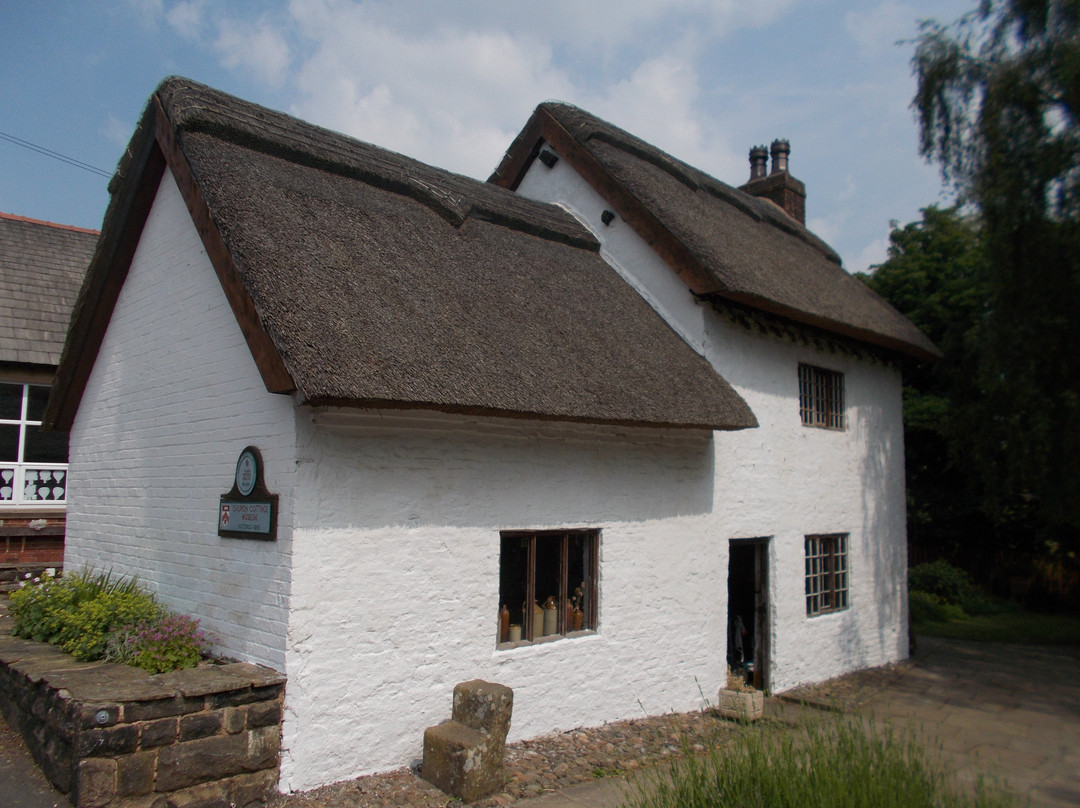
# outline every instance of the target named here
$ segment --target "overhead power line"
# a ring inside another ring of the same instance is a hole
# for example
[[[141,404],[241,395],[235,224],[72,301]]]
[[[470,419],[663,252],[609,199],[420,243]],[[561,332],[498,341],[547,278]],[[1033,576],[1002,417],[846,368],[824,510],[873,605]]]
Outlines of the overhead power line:
[[[111,178],[111,173],[89,164],[43,147],[0,131],[0,139],[2,139],[40,154],[60,161],[70,165],[99,175],[106,178]]]

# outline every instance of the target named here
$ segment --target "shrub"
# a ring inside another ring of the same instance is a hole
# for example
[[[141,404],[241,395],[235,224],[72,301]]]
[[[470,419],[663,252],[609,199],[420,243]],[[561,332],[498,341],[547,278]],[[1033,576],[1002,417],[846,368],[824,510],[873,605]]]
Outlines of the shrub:
[[[103,659],[110,633],[127,625],[158,619],[163,610],[150,595],[140,592],[103,592],[93,599],[79,604],[77,608],[62,615],[60,630],[55,640],[56,644],[80,661]]]
[[[942,560],[931,562],[917,565],[909,570],[908,575],[909,589],[922,591],[936,596],[942,602],[959,606],[974,587],[966,573]]]
[[[167,614],[156,620],[127,626],[113,633],[106,652],[106,659],[130,664],[152,673],[195,667],[201,657],[209,651],[210,639],[199,628],[199,620],[182,615]]]
[[[11,613],[14,619],[16,636],[53,643],[80,660],[88,661],[104,658],[137,666],[152,673],[194,666],[209,649],[210,640],[199,629],[197,620],[171,613],[162,606],[133,579],[114,577],[111,572],[98,574],[85,570],[77,574],[62,577],[27,580],[11,596]]]

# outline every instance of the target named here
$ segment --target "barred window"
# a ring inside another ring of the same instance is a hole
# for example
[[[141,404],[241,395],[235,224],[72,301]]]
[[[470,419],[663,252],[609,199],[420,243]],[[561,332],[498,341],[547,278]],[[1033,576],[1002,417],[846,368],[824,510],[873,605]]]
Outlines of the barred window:
[[[844,397],[844,377],[842,373],[804,364],[798,366],[799,378],[800,412],[802,425],[830,429],[842,430],[846,428]]]
[[[497,640],[499,644],[545,640],[596,629],[598,616],[598,568],[600,532],[594,528],[564,531],[506,531],[501,534],[499,626]]]
[[[805,536],[805,578],[806,612],[809,617],[845,609],[848,605],[848,585],[847,534]]]

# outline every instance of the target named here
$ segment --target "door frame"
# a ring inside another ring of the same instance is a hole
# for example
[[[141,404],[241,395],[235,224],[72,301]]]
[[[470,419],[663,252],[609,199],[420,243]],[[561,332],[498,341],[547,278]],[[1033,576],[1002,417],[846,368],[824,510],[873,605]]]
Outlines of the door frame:
[[[736,546],[753,548],[754,578],[754,634],[755,638],[754,659],[754,686],[762,690],[768,690],[770,686],[771,668],[770,571],[769,557],[772,537],[734,538],[728,540],[728,574],[729,586],[726,606],[727,616],[727,623],[730,627],[731,594],[730,585],[732,549]]]

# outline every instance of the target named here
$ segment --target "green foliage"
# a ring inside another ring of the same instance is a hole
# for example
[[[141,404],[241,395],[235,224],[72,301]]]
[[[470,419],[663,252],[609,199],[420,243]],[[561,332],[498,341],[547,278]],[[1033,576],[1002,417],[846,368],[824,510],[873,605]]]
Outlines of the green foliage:
[[[77,659],[86,661],[103,659],[110,632],[127,625],[157,619],[162,609],[149,594],[138,592],[103,591],[95,598],[83,601],[75,609],[63,612],[60,618],[60,629],[54,642]]]
[[[812,724],[802,730],[752,726],[729,748],[713,747],[700,757],[687,750],[686,757],[636,783],[636,793],[627,804],[633,808],[736,808],[826,806],[833,808],[875,808],[893,805],[897,808],[959,808],[963,806],[990,808],[1016,804],[1009,793],[979,785],[974,796],[958,793],[942,765],[929,755],[911,733],[897,733],[852,719]]]
[[[203,655],[209,651],[210,641],[199,628],[199,621],[183,615],[165,614],[154,620],[128,625],[112,634],[105,655],[108,660],[132,665],[152,673],[195,667]]]
[[[53,643],[80,660],[108,659],[134,665],[152,673],[195,666],[203,654],[209,651],[210,640],[199,629],[197,620],[171,613],[140,587],[136,580],[114,577],[111,572],[95,574],[89,569],[78,574],[23,581],[19,589],[11,594],[10,611],[14,619],[16,636]]]
[[[979,222],[955,208],[940,209],[933,206],[923,209],[923,220],[892,229],[888,261],[860,278],[919,326],[945,353],[940,362],[904,368],[904,409],[909,535],[914,546],[932,547],[949,556],[963,558],[963,548],[979,546],[983,551],[996,540],[994,520],[983,511],[981,477],[969,451],[971,428],[983,406],[975,371],[980,347],[980,329],[988,302],[986,255]]]
[[[941,560],[914,566],[908,571],[908,581],[909,589],[932,594],[944,603],[961,605],[973,587],[967,573]]]
[[[1068,614],[1051,615],[1026,611],[1017,607],[999,609],[995,614],[958,617],[948,617],[944,619],[930,618],[923,621],[916,621],[916,629],[919,634],[963,640],[1028,645],[1063,645],[1080,646],[1080,616]],[[913,603],[912,616],[915,621],[915,608]]]
[[[943,622],[962,619],[966,616],[961,606],[944,602],[939,597],[928,592],[912,589],[909,593],[909,607],[912,622],[918,626],[930,622]]]
[[[970,377],[978,396],[970,401],[952,434],[953,460],[960,456],[978,477],[980,510],[992,520],[998,549],[1039,554],[1051,542],[1070,551],[1080,549],[1080,434],[1080,339],[1080,124],[1080,4],[1073,0],[985,0],[953,25],[925,22],[913,61],[919,87],[913,103],[921,123],[922,148],[980,217],[986,260],[986,308],[977,327],[977,351]]]

